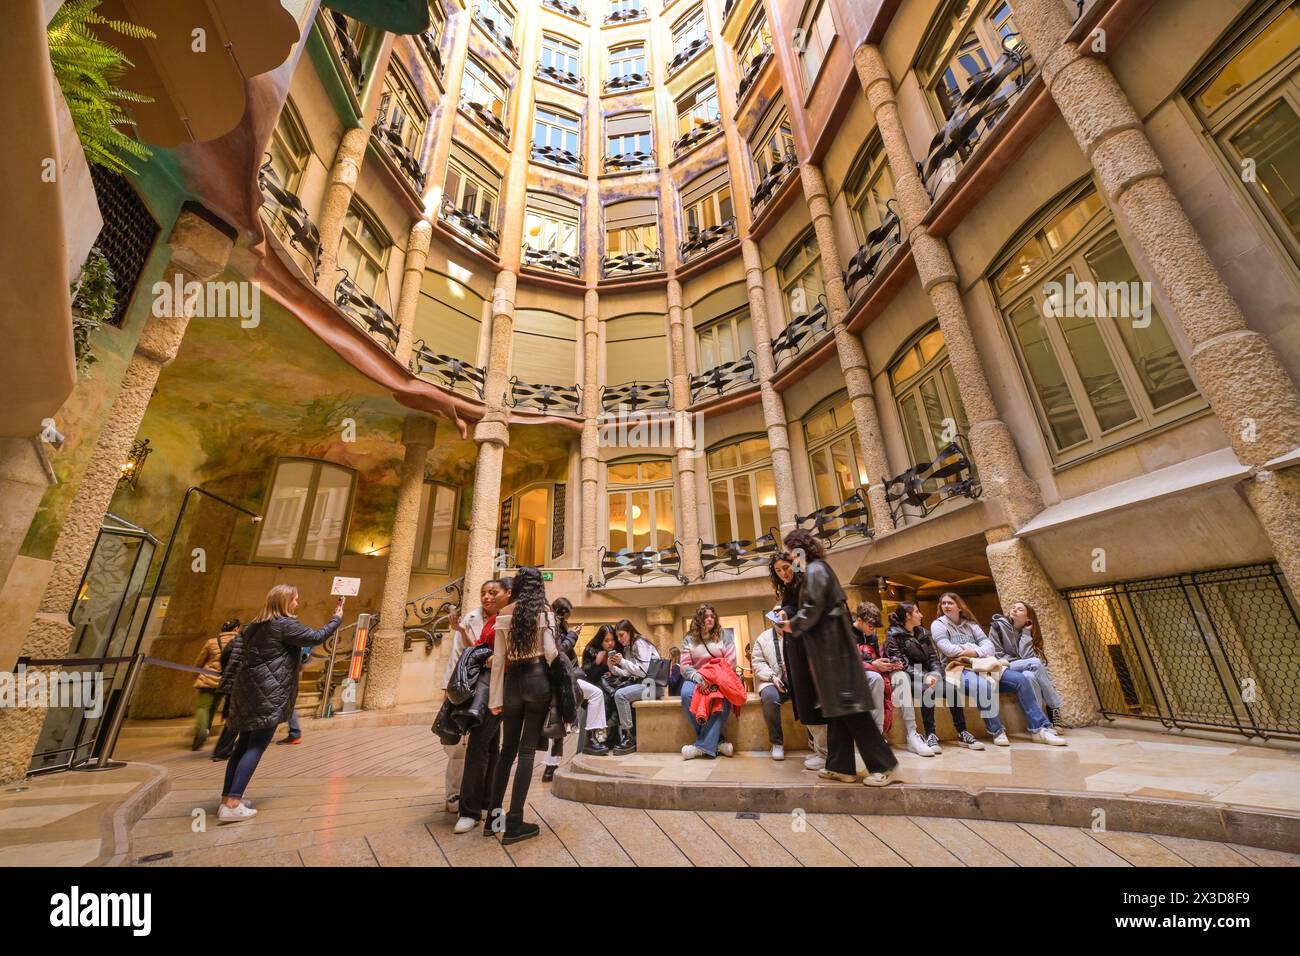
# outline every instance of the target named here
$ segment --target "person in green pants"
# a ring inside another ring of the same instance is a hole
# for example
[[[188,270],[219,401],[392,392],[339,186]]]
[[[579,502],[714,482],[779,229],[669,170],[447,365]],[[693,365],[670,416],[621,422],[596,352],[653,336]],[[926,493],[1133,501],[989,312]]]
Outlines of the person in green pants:
[[[195,715],[195,732],[191,749],[196,751],[202,748],[209,734],[219,695],[218,688],[221,675],[221,658],[223,649],[238,633],[240,623],[236,618],[223,623],[220,634],[207,640],[194,665],[210,673],[201,674],[195,679],[194,686],[197,691],[197,701]]]

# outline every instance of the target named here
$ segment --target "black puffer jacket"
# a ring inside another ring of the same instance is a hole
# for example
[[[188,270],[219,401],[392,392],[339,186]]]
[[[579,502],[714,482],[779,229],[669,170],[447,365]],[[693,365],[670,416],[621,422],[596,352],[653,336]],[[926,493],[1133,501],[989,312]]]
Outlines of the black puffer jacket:
[[[242,631],[224,645],[221,657],[221,675],[217,689],[219,694],[228,695],[232,693],[235,678],[242,664],[244,638]]]
[[[822,558],[810,561],[798,589],[798,611],[790,620],[794,643],[801,642],[816,690],[818,708],[827,719],[868,712],[869,686],[857,649],[844,592],[832,568]]]
[[[886,635],[885,656],[903,662],[908,670],[914,671],[919,668],[923,673],[942,672],[937,649],[929,632],[923,627],[918,627],[915,633],[908,632],[906,628],[898,625],[891,625]]]
[[[301,649],[321,644],[338,628],[341,618],[334,617],[321,630],[312,630],[292,617],[280,616],[267,621],[248,624],[242,630],[242,664],[235,676],[233,685],[231,730],[241,732],[270,729],[289,719],[297,697]]]

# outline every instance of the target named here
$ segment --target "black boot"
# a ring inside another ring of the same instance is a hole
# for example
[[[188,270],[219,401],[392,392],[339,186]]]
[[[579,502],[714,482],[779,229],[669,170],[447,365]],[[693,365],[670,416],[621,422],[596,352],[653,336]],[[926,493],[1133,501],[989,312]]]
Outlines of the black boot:
[[[543,782],[551,782],[553,779],[558,766],[555,765],[546,765],[543,772],[542,779]]]
[[[618,756],[631,754],[636,752],[636,744],[635,735],[633,732],[623,731],[620,734],[619,744],[612,751],[613,755]]]
[[[595,756],[608,756],[610,752],[608,747],[603,742],[598,735],[603,735],[603,731],[585,731],[583,745],[581,751],[583,754]]]
[[[524,822],[520,819],[514,819],[507,817],[506,827],[501,839],[502,845],[508,845],[526,840],[539,835],[540,827],[536,824]]]

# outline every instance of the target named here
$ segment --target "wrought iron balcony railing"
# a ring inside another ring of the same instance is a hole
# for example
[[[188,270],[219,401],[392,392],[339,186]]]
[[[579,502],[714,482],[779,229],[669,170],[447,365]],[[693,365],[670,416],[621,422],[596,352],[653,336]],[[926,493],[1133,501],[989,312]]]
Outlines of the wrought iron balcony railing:
[[[358,289],[346,270],[340,270],[344,274],[335,287],[334,301],[336,305],[374,338],[380,340],[391,352],[395,351],[399,337],[398,326],[394,320],[372,297]]]
[[[436,383],[451,390],[469,393],[482,399],[486,381],[486,370],[471,363],[445,355],[434,353],[421,338],[412,345],[411,369],[418,376],[432,376]]]
[[[330,10],[326,12],[325,22],[329,25],[327,31],[332,38],[339,57],[347,70],[353,86],[353,91],[359,95],[364,85],[366,75],[358,48],[348,32],[349,18],[339,12]]]
[[[275,206],[274,217],[284,224],[289,244],[307,257],[312,264],[312,277],[314,281],[319,278],[321,243],[319,232],[299,198],[281,186],[268,153],[267,158],[259,170],[258,182],[261,190]]]
[[[648,73],[632,73],[614,77],[607,78],[602,85],[602,92],[607,93],[622,92],[650,87],[650,78]]]
[[[425,173],[420,163],[413,153],[404,143],[401,135],[405,119],[400,113],[396,114],[391,123],[384,123],[384,116],[381,112],[370,134],[383,150],[391,157],[403,174],[415,188],[417,192],[422,193],[425,185]]]
[[[667,65],[667,74],[670,78],[692,61],[702,52],[710,46],[710,38],[707,30],[702,36],[692,41],[672,58]]]
[[[558,412],[579,415],[581,411],[581,388],[577,385],[563,386],[523,383],[513,376],[510,380],[510,389],[507,396],[507,402],[513,407],[523,407],[532,408],[548,413]]]
[[[534,144],[531,149],[531,158],[537,161],[576,172],[582,172],[583,166],[582,157],[564,149],[549,145],[541,146]]]
[[[566,2],[566,0],[542,0],[542,6],[563,14],[579,21],[586,22],[583,10],[574,4]]]
[[[513,61],[518,62],[519,52],[511,36],[501,29],[495,19],[486,15],[481,7],[475,11],[474,17],[493,40]]]
[[[773,163],[757,185],[751,203],[756,216],[759,211],[772,197],[798,166],[798,159],[793,149],[788,149],[778,162]]]
[[[764,43],[761,49],[742,68],[742,72],[737,85],[737,98],[738,102],[744,99],[749,89],[754,85],[766,64],[773,57],[773,49],[770,44]]]
[[[718,225],[701,230],[690,230],[687,239],[680,243],[679,251],[681,260],[685,262],[710,248],[736,236],[736,221],[733,217]]]
[[[772,347],[774,360],[778,368],[809,345],[821,340],[829,331],[829,312],[825,297],[821,296],[817,305],[809,313],[797,317],[778,333],[772,340]]]
[[[429,30],[419,35],[418,42],[434,67],[440,78],[444,72],[444,64],[439,45],[439,38],[435,35],[433,30]]]
[[[602,164],[604,172],[619,172],[644,169],[652,170],[658,167],[654,150],[648,151],[637,150],[616,155],[607,155],[603,157]]]
[[[470,116],[491,135],[505,146],[509,146],[509,131],[504,124],[496,115],[479,103],[466,97],[462,97],[459,104],[459,109]]]
[[[500,238],[499,233],[478,216],[455,206],[449,197],[443,200],[440,209],[440,219],[461,234],[494,253],[498,251]]]
[[[756,362],[754,354],[751,350],[742,358],[716,366],[703,372],[689,375],[691,402],[695,403],[705,398],[717,397],[731,390],[757,380]]]
[[[614,580],[633,580],[640,582],[652,577],[669,577],[684,585],[689,582],[682,572],[680,543],[674,542],[672,547],[664,549],[647,548],[643,550],[622,549],[612,552],[603,546],[600,550],[599,561],[600,581],[589,577],[588,588],[593,589],[602,587]]]
[[[646,8],[640,6],[629,10],[614,10],[607,14],[604,19],[604,23],[608,25],[622,24],[644,20],[648,18],[648,14]]]
[[[553,66],[539,64],[536,71],[537,76],[579,92],[585,92],[585,82],[582,77],[568,71],[563,71]]]
[[[920,165],[922,179],[932,196],[936,195],[939,183],[955,179],[957,164],[969,157],[984,136],[994,128],[1012,103],[1027,86],[1032,76],[1027,68],[1023,42],[1016,32],[1002,39],[1004,54],[992,67],[975,77],[954,106],[950,117],[930,142],[925,160]]]
[[[674,157],[680,156],[707,139],[722,128],[720,120],[715,119],[706,121],[694,127],[673,142]]]
[[[841,504],[825,506],[805,516],[796,516],[796,524],[801,527],[809,526],[814,535],[832,547],[847,537],[856,536],[872,539],[875,535],[871,527],[868,500],[864,489],[859,488]]]
[[[754,541],[738,540],[715,544],[700,542],[700,560],[703,577],[716,570],[738,574],[747,569],[764,566],[779,547],[777,531],[771,531]]]
[[[894,200],[889,200],[889,211],[882,223],[869,233],[866,240],[850,260],[844,273],[844,282],[851,299],[856,299],[869,286],[884,264],[890,260],[892,252],[901,245],[901,223],[893,207]]]
[[[965,445],[965,437],[959,435],[931,461],[917,464],[885,483],[885,495],[894,527],[905,517],[925,517],[955,497],[978,498],[981,492],[980,482],[974,473]]]
[[[553,271],[570,274],[576,277],[581,277],[581,259],[577,256],[557,250],[538,249],[525,245],[523,249],[522,262],[524,266],[543,268]]]
[[[603,410],[609,412],[622,410],[636,412],[646,408],[670,408],[672,403],[670,383],[666,380],[657,382],[647,381],[633,381],[614,386],[601,386],[601,406]]]
[[[603,259],[603,274],[607,277],[611,277],[660,272],[663,268],[661,252],[657,250],[641,250],[607,256]]]

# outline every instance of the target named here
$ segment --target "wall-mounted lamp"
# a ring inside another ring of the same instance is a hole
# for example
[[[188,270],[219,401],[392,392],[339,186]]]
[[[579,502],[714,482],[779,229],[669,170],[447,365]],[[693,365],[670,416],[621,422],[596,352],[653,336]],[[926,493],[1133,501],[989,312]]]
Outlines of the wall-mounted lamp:
[[[121,465],[118,484],[124,484],[132,489],[136,487],[139,475],[143,468],[146,460],[152,452],[149,439],[144,438],[134,441],[126,459]]]

